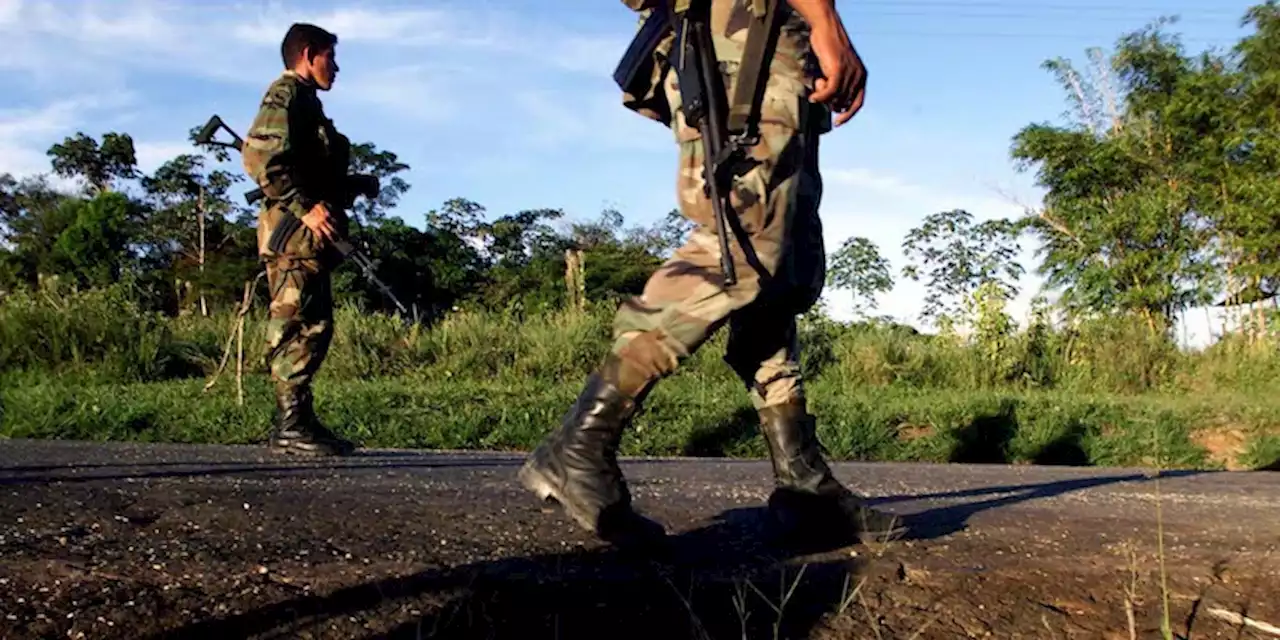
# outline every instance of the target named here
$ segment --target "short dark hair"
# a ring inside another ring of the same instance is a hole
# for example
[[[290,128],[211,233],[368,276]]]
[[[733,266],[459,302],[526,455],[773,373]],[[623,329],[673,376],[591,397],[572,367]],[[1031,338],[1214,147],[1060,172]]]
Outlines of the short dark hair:
[[[305,23],[295,23],[290,26],[283,39],[281,46],[282,58],[285,68],[292,68],[295,63],[305,50],[309,48],[312,56],[318,55],[334,47],[338,41],[338,36],[316,25]]]

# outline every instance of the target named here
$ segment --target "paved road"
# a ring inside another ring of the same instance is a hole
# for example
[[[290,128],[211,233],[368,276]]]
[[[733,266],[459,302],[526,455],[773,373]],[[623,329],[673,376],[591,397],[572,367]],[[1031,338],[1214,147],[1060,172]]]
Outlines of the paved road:
[[[864,463],[837,464],[838,476],[914,527],[905,540],[793,558],[764,546],[757,535],[770,480],[767,461],[624,459],[638,508],[665,523],[673,535],[673,555],[659,559],[628,556],[603,548],[577,530],[558,512],[532,500],[513,482],[519,455],[371,450],[342,460],[312,461],[272,456],[255,447],[2,441],[0,456],[0,637],[523,637],[743,637],[771,637],[781,609],[781,634],[788,637],[908,637],[925,627],[919,637],[1127,637],[1131,609],[1139,638],[1156,629],[1162,599],[1158,590],[1157,495],[1174,627],[1195,637],[1250,637],[1209,614],[1215,606],[1280,625],[1280,473],[1171,473],[1158,480],[1143,470]],[[780,608],[782,586],[795,594]]]

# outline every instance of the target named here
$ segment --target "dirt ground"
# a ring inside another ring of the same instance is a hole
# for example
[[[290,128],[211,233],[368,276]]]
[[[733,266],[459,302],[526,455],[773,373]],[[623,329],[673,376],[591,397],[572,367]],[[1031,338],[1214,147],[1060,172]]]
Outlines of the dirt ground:
[[[373,451],[335,462],[272,458],[257,448],[0,441],[0,638],[923,638],[1159,638],[1166,597],[1174,636],[1192,638],[1276,638],[1222,619],[1233,612],[1261,624],[1280,625],[1280,477],[1273,473],[1172,473],[1159,480],[1140,470],[902,464],[842,464],[840,478],[912,527],[899,541],[791,556],[763,542],[763,507],[770,485],[767,462],[711,460],[624,460],[638,508],[667,525],[671,541],[663,554],[622,553],[592,542],[555,509],[536,502],[513,482],[519,456]]]

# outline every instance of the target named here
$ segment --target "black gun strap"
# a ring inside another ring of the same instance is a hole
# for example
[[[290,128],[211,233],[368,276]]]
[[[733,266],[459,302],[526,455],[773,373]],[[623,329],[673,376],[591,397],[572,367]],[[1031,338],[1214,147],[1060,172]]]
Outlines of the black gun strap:
[[[766,6],[763,15],[754,15],[750,25],[727,116],[727,129],[731,134],[753,133],[759,121],[764,93],[768,78],[767,70],[771,62],[781,30],[782,18],[786,10],[783,0],[754,0],[756,8],[762,3]]]
[[[276,253],[285,253],[289,239],[303,224],[301,219],[287,212],[281,218],[280,224],[275,227],[269,237],[267,245],[270,251]]]

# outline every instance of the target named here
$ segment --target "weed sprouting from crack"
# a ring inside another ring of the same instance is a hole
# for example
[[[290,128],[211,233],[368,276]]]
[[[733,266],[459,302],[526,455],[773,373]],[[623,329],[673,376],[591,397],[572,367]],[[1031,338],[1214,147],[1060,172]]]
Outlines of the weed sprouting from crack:
[[[691,625],[699,637],[710,640],[711,638],[702,621],[694,609],[691,601],[693,588],[691,583],[689,593],[691,595],[687,597],[664,575],[662,579],[680,601],[685,608],[689,616]],[[690,577],[691,582],[694,578]]]
[[[1153,431],[1155,447],[1156,474],[1154,480],[1154,487],[1156,506],[1157,549],[1159,562],[1159,569],[1161,581],[1162,607],[1161,632],[1164,640],[1173,640],[1173,636],[1170,613],[1168,581],[1168,577],[1165,560],[1165,551],[1162,501],[1160,484],[1163,468],[1163,462],[1160,449],[1160,440],[1158,430],[1158,422],[1153,422]]]
[[[786,607],[794,593],[809,565],[805,563],[800,569],[789,588],[785,585],[785,569],[780,577],[780,591],[784,592],[776,604],[765,595],[750,581],[746,581],[746,585],[758,595],[775,613],[776,617],[773,624],[773,632],[774,640],[778,640],[781,636],[781,628]]]
[[[842,597],[837,611],[837,615],[843,615],[854,599],[858,597],[867,580],[866,576],[862,577],[852,591],[849,590],[849,584],[852,574],[846,573],[842,589]]]
[[[747,624],[750,614],[747,603],[747,593],[746,586],[742,580],[734,580],[734,594],[732,599],[735,610],[737,613],[742,636],[742,640],[748,640]]]
[[[1129,580],[1124,589],[1125,595],[1125,610],[1130,640],[1137,640],[1135,605],[1138,599],[1138,590],[1139,580],[1138,563],[1136,550],[1131,546],[1126,549],[1128,557],[1128,566],[1130,574]]]
[[[859,592],[857,598],[861,607],[869,622],[877,640],[883,640],[883,636],[876,616],[872,612],[870,608],[867,604],[865,598],[861,592]]]

